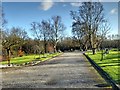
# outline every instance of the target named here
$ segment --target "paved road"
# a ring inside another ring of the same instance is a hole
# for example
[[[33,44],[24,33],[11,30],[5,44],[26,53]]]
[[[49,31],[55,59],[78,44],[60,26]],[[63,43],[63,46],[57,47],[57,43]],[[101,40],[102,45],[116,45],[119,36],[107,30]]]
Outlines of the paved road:
[[[106,83],[102,77],[101,79],[101,77],[89,63],[82,54],[83,53],[77,52],[71,52],[69,53],[65,53],[60,56],[50,60],[51,61],[47,61],[42,64],[41,64],[34,66],[24,67],[17,69],[4,69],[2,73],[3,82],[2,83],[3,88],[54,88],[52,87],[57,88],[101,88],[105,87]]]

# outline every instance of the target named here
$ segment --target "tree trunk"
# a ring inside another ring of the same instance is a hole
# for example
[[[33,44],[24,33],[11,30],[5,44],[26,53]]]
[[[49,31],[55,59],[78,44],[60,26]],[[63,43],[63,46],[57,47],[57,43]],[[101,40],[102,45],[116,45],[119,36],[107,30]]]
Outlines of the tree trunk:
[[[82,51],[87,51],[87,45],[83,45],[82,49],[84,50]]]
[[[91,33],[89,36],[89,41],[90,49],[92,49],[92,44]]]
[[[54,53],[56,53],[57,52],[56,47],[56,45],[54,45]]]
[[[8,66],[10,66],[10,48],[7,48],[7,56]]]
[[[48,42],[44,41],[44,53],[47,53],[47,43]]]
[[[84,45],[83,47],[83,51],[86,51],[86,49]]]
[[[93,48],[92,47],[93,56],[96,52],[94,51],[97,49]]]

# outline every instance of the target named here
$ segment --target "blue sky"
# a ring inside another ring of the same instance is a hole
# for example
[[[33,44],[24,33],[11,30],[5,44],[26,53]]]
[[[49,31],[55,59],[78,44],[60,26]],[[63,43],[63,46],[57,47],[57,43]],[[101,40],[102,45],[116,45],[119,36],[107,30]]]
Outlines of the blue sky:
[[[61,16],[63,22],[67,28],[66,31],[66,36],[70,36],[71,34],[71,28],[72,20],[70,15],[70,11],[73,10],[78,10],[79,5],[81,5],[81,3],[64,2],[51,2],[47,3],[43,2],[3,2],[2,5],[4,10],[5,16],[8,22],[7,26],[8,28],[17,27],[21,27],[25,29],[28,33],[31,38],[32,36],[32,34],[30,30],[30,23],[32,23],[34,21],[40,22],[42,19],[47,20],[51,18],[52,16],[57,15]],[[111,29],[110,34],[117,34],[118,32],[118,3],[116,2],[104,2],[103,5],[105,10],[104,11],[105,15],[109,22],[111,26]]]

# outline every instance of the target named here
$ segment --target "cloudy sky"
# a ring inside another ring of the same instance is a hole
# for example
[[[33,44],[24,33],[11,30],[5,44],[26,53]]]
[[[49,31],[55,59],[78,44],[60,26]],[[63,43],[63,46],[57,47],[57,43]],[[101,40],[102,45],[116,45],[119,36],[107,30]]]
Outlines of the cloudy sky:
[[[51,18],[51,16],[58,15],[62,17],[62,20],[67,28],[66,33],[67,36],[71,36],[71,28],[72,20],[70,15],[70,11],[73,10],[78,10],[78,8],[81,4],[82,3],[68,2],[53,2],[49,0],[51,2],[3,2],[2,5],[4,10],[5,16],[8,22],[7,27],[10,28],[14,26],[16,27],[20,26],[19,27],[25,28],[29,35],[30,36],[32,37],[32,35],[30,31],[30,23],[34,21],[40,22],[42,19],[47,20]],[[111,26],[111,29],[110,34],[117,34],[118,32],[118,3],[116,2],[103,2],[104,10],[105,17],[107,18]]]

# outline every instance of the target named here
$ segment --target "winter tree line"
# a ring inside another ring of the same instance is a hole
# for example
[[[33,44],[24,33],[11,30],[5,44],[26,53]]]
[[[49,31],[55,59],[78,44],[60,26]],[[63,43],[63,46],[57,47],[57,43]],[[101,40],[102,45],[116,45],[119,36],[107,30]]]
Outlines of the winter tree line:
[[[70,15],[72,20],[73,20],[72,25],[72,36],[70,37],[64,37],[64,35],[66,28],[63,22],[62,21],[62,17],[58,15],[59,16],[53,16],[49,19],[47,20],[43,20],[39,22],[33,21],[35,22],[31,22],[30,32],[32,32],[34,36],[34,39],[30,38],[25,30],[26,29],[24,29],[20,27],[14,27],[10,29],[6,29],[6,26],[7,22],[4,16],[5,16],[3,10],[2,13],[2,26],[0,34],[1,34],[1,38],[2,52],[8,56],[12,53],[14,54],[20,49],[22,49],[26,54],[41,53],[46,53],[50,52],[48,49],[48,47],[52,47],[52,52],[63,51],[69,51],[78,50],[87,51],[88,49],[92,50],[93,54],[95,54],[96,49],[113,48],[117,48],[119,39],[109,39],[110,35],[107,39],[106,35],[109,34],[110,29],[110,25],[106,18],[104,14],[104,10],[103,5],[99,2],[83,2],[81,6],[79,7],[77,11],[70,11]],[[9,20],[8,23],[9,25]]]

